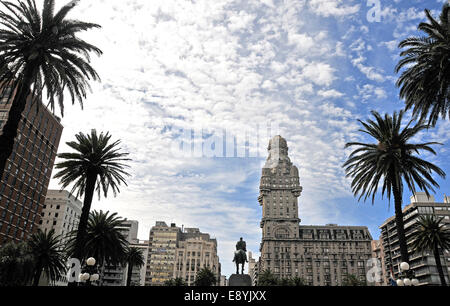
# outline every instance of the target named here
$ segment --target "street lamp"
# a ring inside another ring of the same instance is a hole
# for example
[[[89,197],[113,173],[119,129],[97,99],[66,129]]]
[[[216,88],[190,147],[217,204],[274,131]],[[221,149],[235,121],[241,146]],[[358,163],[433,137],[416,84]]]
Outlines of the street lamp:
[[[82,282],[86,282],[87,286],[91,286],[91,282],[93,282],[98,281],[100,277],[98,273],[97,274],[96,262],[95,258],[91,257],[86,260],[86,263],[85,272],[80,274],[78,279]]]
[[[400,279],[397,282],[397,286],[403,287],[404,286],[417,286],[420,284],[419,280],[415,278],[414,272],[410,269],[410,265],[406,262],[401,262],[399,269],[400,267],[399,275]],[[412,278],[412,279],[408,277],[409,276],[413,277]]]

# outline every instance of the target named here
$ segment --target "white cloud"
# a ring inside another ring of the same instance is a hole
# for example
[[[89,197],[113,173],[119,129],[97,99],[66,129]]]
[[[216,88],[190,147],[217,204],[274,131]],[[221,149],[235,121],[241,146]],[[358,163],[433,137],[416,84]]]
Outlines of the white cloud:
[[[310,0],[309,4],[313,12],[317,14],[325,17],[334,16],[339,17],[348,15],[352,15],[358,12],[360,8],[360,4],[350,5],[345,5],[343,0]]]

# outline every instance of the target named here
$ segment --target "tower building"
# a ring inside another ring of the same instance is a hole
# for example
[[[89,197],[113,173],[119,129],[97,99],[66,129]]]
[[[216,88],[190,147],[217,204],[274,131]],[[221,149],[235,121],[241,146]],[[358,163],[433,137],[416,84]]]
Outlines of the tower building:
[[[298,200],[303,190],[300,184],[299,170],[291,161],[288,155],[289,149],[286,140],[280,136],[276,136],[270,141],[268,149],[269,155],[266,163],[262,171],[260,190],[259,203],[262,207],[262,217],[261,226],[262,230],[261,255],[258,265],[258,275],[269,269],[277,278],[303,278],[308,285],[323,286],[334,286],[343,284],[347,276],[351,274],[357,277],[362,281],[366,281],[366,263],[371,257],[371,244],[372,238],[367,227],[359,226],[340,226],[333,224],[322,226],[304,226],[300,224]]]

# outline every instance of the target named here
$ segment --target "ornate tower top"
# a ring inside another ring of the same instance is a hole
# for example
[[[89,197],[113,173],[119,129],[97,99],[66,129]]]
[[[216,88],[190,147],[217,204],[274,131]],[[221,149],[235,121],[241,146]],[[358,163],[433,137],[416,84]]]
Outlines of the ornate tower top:
[[[287,142],[282,136],[276,136],[270,140],[268,148],[269,154],[265,167],[271,169],[275,168],[281,164],[286,163],[290,164],[291,163],[290,159],[288,155],[289,148],[288,147]]]

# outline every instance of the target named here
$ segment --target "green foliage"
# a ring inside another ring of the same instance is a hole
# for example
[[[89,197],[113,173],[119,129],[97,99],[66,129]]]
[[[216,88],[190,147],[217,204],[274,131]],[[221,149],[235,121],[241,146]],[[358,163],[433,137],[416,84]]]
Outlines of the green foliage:
[[[126,186],[125,176],[130,176],[125,170],[128,166],[123,163],[130,160],[126,158],[129,153],[122,153],[119,147],[120,140],[111,143],[111,135],[109,133],[98,135],[95,129],[86,135],[82,133],[75,135],[77,142],[69,142],[66,144],[77,152],[75,153],[63,153],[58,155],[58,159],[64,160],[56,165],[56,169],[60,169],[54,178],[59,179],[63,189],[73,184],[72,192],[78,197],[82,196],[85,192],[87,187],[87,178],[91,175],[95,176],[95,189],[100,200],[102,190],[105,198],[111,188],[115,197],[119,191],[119,187],[122,183]]]
[[[365,127],[359,131],[374,138],[375,143],[364,143],[354,142],[346,144],[346,148],[357,147],[351,154],[344,166],[348,177],[353,177],[352,190],[357,197],[366,199],[371,196],[373,202],[381,182],[382,186],[382,196],[386,193],[389,200],[396,188],[401,194],[403,188],[403,180],[411,191],[416,192],[416,185],[428,194],[430,190],[434,192],[433,186],[440,187],[431,174],[434,172],[443,178],[446,174],[438,167],[418,157],[422,150],[437,155],[430,145],[440,144],[435,142],[415,144],[410,143],[411,139],[420,132],[428,128],[422,121],[414,125],[412,120],[402,129],[403,110],[398,115],[395,111],[393,117],[387,114],[383,118],[379,113],[371,111],[376,120],[358,121]]]
[[[400,95],[406,101],[406,109],[413,109],[413,115],[423,120],[428,118],[429,124],[435,126],[439,117],[450,119],[450,51],[450,4],[447,2],[443,7],[439,21],[434,19],[429,10],[424,10],[428,21],[420,23],[418,29],[426,34],[424,36],[407,38],[400,43],[399,48],[408,48],[401,53],[401,59],[396,67],[397,72],[405,68],[396,85],[401,88]]]
[[[117,213],[110,214],[109,212],[104,213],[103,211],[94,211],[90,213],[87,229],[87,233],[84,246],[82,252],[83,255],[81,259],[84,260],[90,257],[94,257],[100,266],[104,263],[111,265],[118,265],[123,263],[126,259],[127,241],[121,231],[124,219],[117,217]],[[68,245],[67,249],[69,254],[73,254],[75,250],[77,231],[72,231],[69,235]]]
[[[30,84],[25,84],[24,88],[29,88],[33,85],[33,96],[41,97],[45,89],[51,110],[55,111],[55,104],[58,103],[62,116],[64,111],[64,92],[69,93],[73,105],[76,100],[83,106],[83,100],[90,89],[89,80],[99,80],[99,76],[90,64],[90,52],[101,55],[103,51],[76,36],[80,33],[95,28],[101,28],[96,24],[83,22],[65,18],[75,6],[73,1],[63,6],[58,12],[54,13],[55,0],[44,1],[42,13],[37,9],[35,0],[17,0],[13,2],[0,1],[3,7],[0,11],[0,23],[4,26],[0,32],[0,84],[8,84],[15,88],[24,81],[24,71],[28,71],[31,75]]]
[[[212,286],[217,285],[218,280],[214,273],[207,267],[204,268],[197,272],[196,278],[194,284],[196,286],[203,286],[201,287]]]
[[[26,243],[18,243],[10,242],[0,247],[0,286],[27,286],[33,277],[34,260],[31,251]]]
[[[175,287],[182,287],[187,286],[187,283],[181,278],[174,278],[176,279],[171,279],[165,282],[164,285],[164,286]]]
[[[347,274],[344,278],[343,281],[342,286],[367,286],[367,282],[365,281],[360,280],[357,276],[351,274]]]
[[[445,223],[443,217],[438,219],[435,215],[426,215],[420,217],[414,227],[414,231],[412,235],[413,239],[412,247],[415,251],[423,253],[429,251],[433,253],[435,258],[437,267],[441,280],[442,285],[446,287],[446,282],[440,258],[440,250],[445,251],[450,251],[450,229]]]
[[[259,275],[257,285],[260,286],[277,286],[279,283],[279,281],[277,277],[269,270],[265,270],[262,274]]]
[[[128,264],[127,279],[127,286],[130,286],[132,282],[131,281],[133,267],[139,267],[139,268],[145,265],[145,260],[142,249],[135,247],[127,247],[125,254],[125,263]]]
[[[60,241],[60,236],[56,236],[53,229],[46,233],[40,231],[32,236],[28,242],[29,248],[34,260],[34,278],[33,282],[34,286],[37,286],[42,272],[44,272],[52,284],[56,281],[60,280],[62,274],[66,273],[66,256]]]

